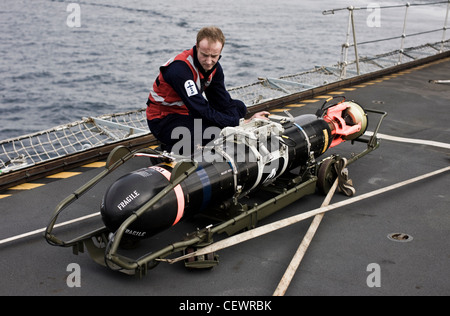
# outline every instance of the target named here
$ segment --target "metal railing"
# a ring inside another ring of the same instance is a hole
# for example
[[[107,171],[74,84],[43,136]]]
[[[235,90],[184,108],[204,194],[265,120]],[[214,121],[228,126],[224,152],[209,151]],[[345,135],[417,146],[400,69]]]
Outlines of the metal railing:
[[[442,32],[442,36],[440,52],[443,52],[446,39],[446,33],[448,25],[448,21],[450,8],[450,0],[446,1],[442,1],[429,3],[420,3],[412,4],[408,2],[406,4],[398,5],[381,6],[376,4],[369,5],[365,7],[357,7],[351,6],[344,8],[335,9],[323,11],[323,15],[327,15],[334,14],[339,11],[347,10],[349,12],[348,19],[348,24],[346,38],[346,42],[342,45],[341,60],[341,72],[340,79],[346,78],[347,72],[349,50],[352,46],[354,49],[357,74],[360,75],[360,55],[358,51],[358,47],[363,45],[376,43],[386,41],[401,39],[398,64],[401,64],[404,53],[405,38],[437,32]],[[357,43],[356,36],[355,11],[362,10],[370,11],[371,10],[381,10],[397,8],[400,8],[405,6],[405,12],[404,16],[402,34],[398,36],[384,38],[361,42]],[[440,5],[443,4],[447,4],[446,14],[443,28],[427,30],[410,34],[406,34],[409,10],[412,7]],[[349,43],[352,37],[354,43]]]
[[[347,34],[347,42],[343,46],[343,57],[333,65],[319,65],[312,69],[276,78],[261,78],[256,82],[228,89],[233,98],[243,101],[251,111],[262,110],[279,102],[287,102],[285,97],[294,96],[297,103],[299,94],[304,93],[301,98],[306,98],[322,91],[328,91],[330,84],[335,88],[341,83],[352,78],[395,68],[400,65],[414,62],[421,63],[441,54],[450,55],[450,39],[446,39],[446,33],[450,4],[450,0],[423,4],[407,4],[403,32],[405,33],[408,8],[417,6],[447,4],[447,12],[443,29],[422,31],[423,27],[416,27],[422,34],[443,31],[442,40],[427,38],[422,44],[404,48],[406,35],[373,40],[367,38],[372,32],[365,34],[364,42],[356,43],[354,11],[370,8],[348,8],[325,11],[324,14],[333,14],[337,11],[349,10],[349,28]],[[22,180],[30,178],[30,167],[36,167],[36,175],[45,169],[40,167],[45,163],[47,167],[54,163],[55,169],[62,165],[57,161],[76,154],[81,154],[88,159],[103,156],[106,150],[119,142],[126,142],[128,146],[139,146],[150,141],[156,141],[148,129],[144,108],[135,110],[87,118],[34,133],[0,141],[0,189],[13,182],[5,177]],[[390,48],[384,45],[380,47],[383,51],[376,53],[371,50],[367,56],[359,56],[358,47],[367,44],[391,40],[402,38],[400,50],[396,49],[395,44]],[[356,61],[348,62],[348,49],[355,46]],[[383,9],[400,8],[406,5],[379,7]],[[353,45],[349,43],[352,30],[354,41]],[[448,83],[444,79],[432,83]],[[412,37],[418,33],[407,35]],[[439,16],[437,23],[441,23]],[[64,161],[64,168],[68,162]],[[436,18],[432,22],[436,23]]]

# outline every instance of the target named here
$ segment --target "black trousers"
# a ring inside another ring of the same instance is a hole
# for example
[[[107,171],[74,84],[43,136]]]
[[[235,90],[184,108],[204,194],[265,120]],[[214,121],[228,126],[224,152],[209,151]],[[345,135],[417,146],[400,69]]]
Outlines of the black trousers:
[[[216,126],[207,120],[188,115],[172,114],[160,119],[147,120],[151,133],[162,143],[162,149],[169,152],[173,151],[174,154],[188,156],[192,155],[199,146],[205,146],[216,138],[220,133],[222,127]],[[243,118],[247,112],[247,108],[243,102],[237,100],[233,100],[235,106],[230,114]]]

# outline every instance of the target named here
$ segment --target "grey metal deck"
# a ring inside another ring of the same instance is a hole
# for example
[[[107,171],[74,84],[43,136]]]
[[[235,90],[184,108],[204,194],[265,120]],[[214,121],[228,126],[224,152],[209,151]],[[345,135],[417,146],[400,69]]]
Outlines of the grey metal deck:
[[[287,292],[286,296],[331,295],[368,295],[372,296],[399,295],[450,295],[450,249],[447,244],[450,237],[450,178],[448,172],[420,182],[330,212],[326,214]],[[109,270],[93,262],[87,254],[73,255],[70,248],[59,248],[48,245],[40,233],[13,241],[0,243],[0,277],[2,284],[0,295],[94,295],[245,296],[270,296],[275,289],[311,222],[308,220],[219,252],[221,264],[209,271],[187,271],[182,264],[171,265],[162,263],[141,280]],[[449,143],[450,131],[448,126],[450,98],[450,86],[446,84],[431,84],[429,80],[450,79],[450,58],[339,91],[330,91],[327,95],[345,94],[348,99],[353,99],[365,107],[388,112],[379,133],[400,137]],[[449,166],[450,150],[444,148],[383,140],[379,149],[351,165],[349,171],[358,195]],[[8,190],[0,192],[0,210],[2,218],[0,240],[46,227],[55,207],[61,200],[99,172],[96,168],[83,168],[72,170],[82,172],[66,179],[44,179],[33,181],[44,185],[28,190]],[[320,207],[323,196],[313,195],[305,198],[263,221],[260,225]],[[73,205],[79,215],[97,212],[99,208],[99,198],[107,184],[88,193],[85,200],[78,201]],[[176,242],[187,232],[205,223],[190,220],[179,225],[174,230],[144,244]],[[305,113],[314,113],[324,100],[318,97],[287,108],[296,116]],[[73,262],[81,267],[81,287],[69,287],[66,280],[70,273],[66,269]],[[371,274],[370,264],[376,264],[380,269],[380,287],[369,287],[367,281]],[[357,145],[346,144],[327,151],[325,155],[338,152],[344,155],[354,151],[358,152]],[[392,233],[405,233],[412,237],[408,242],[391,241],[387,235]],[[125,167],[132,171],[146,164],[145,160],[136,160],[136,165]],[[336,193],[331,203],[348,198]]]

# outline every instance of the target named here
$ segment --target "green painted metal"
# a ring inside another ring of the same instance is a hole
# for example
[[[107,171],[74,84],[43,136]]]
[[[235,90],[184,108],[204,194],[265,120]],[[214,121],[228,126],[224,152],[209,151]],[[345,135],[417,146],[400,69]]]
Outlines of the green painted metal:
[[[212,244],[215,236],[224,233],[231,235],[243,230],[250,230],[257,226],[258,222],[302,198],[307,195],[314,194],[317,186],[319,169],[322,164],[331,159],[334,163],[341,158],[334,155],[319,162],[311,161],[301,169],[298,175],[291,174],[289,178],[279,178],[272,187],[261,188],[273,192],[275,196],[264,201],[260,204],[249,205],[235,199],[230,200],[217,210],[208,210],[207,216],[216,220],[220,223],[198,230],[187,235],[182,241],[176,242],[156,251],[142,255],[137,259],[129,258],[118,253],[120,243],[126,228],[191,174],[197,170],[198,166],[195,161],[187,159],[177,160],[168,185],[157,195],[124,221],[117,231],[113,234],[103,227],[69,241],[63,241],[59,239],[52,233],[59,214],[71,204],[89,190],[107,175],[132,158],[138,153],[149,153],[154,154],[159,152],[147,148],[133,151],[123,147],[119,147],[112,151],[107,160],[106,169],[99,174],[62,201],[57,207],[44,235],[47,241],[53,245],[65,247],[72,247],[74,254],[84,253],[85,247],[94,261],[113,270],[140,277],[146,275],[148,270],[154,268],[164,259],[176,253],[181,252],[185,253]],[[379,147],[377,136],[381,123],[387,113],[372,110],[365,111],[381,115],[375,130],[370,138],[360,137],[351,141],[367,143],[367,148],[358,154],[347,160],[349,164],[361,158]],[[209,268],[216,266],[219,262],[217,254],[209,254],[204,257],[186,261],[185,266],[192,269]],[[322,176],[335,176],[330,173]]]

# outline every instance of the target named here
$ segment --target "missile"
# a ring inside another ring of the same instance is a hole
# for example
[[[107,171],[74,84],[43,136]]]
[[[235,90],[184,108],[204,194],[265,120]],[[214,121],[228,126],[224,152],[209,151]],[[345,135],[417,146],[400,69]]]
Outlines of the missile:
[[[197,169],[147,210],[125,230],[125,235],[133,239],[144,239],[155,235],[175,225],[181,220],[205,211],[226,201],[244,196],[262,186],[268,185],[287,172],[306,165],[323,154],[329,149],[343,142],[358,138],[366,131],[368,122],[365,110],[357,102],[344,100],[336,104],[327,105],[328,101],[314,114],[301,115],[297,117],[270,115],[268,120],[256,119],[246,123],[243,120],[239,126],[224,128],[214,142],[195,153],[191,158],[197,162]],[[111,232],[115,232],[125,220],[169,185],[172,172],[181,159],[173,158],[169,163],[165,162],[134,171],[121,177],[108,188],[102,199],[101,211],[102,221]]]

